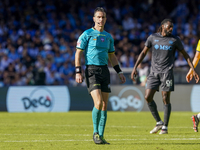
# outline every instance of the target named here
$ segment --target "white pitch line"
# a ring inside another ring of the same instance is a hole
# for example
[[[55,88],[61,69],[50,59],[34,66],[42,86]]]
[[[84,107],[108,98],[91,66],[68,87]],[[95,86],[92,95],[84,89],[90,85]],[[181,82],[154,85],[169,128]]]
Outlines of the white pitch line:
[[[152,139],[148,139],[144,138],[146,139],[109,139],[109,141],[155,141],[155,140],[159,141],[163,141],[170,140],[177,141],[196,140],[200,140],[200,138],[168,138],[170,139],[165,138],[161,139],[163,138]],[[14,140],[12,141],[0,141],[0,143],[8,143],[19,142],[23,143],[38,142],[83,142],[94,141],[92,140],[20,140],[22,141],[18,140]]]
[[[93,134],[4,134],[0,133],[0,135],[5,135],[12,136],[17,135],[15,136],[22,135],[28,135],[28,136],[32,135],[45,136],[53,135],[60,136],[90,136]]]
[[[29,124],[25,125],[19,124],[18,126],[49,126],[64,127],[93,127],[93,125],[61,125],[47,124],[41,124],[43,125],[37,124]],[[108,125],[105,127],[110,128],[142,128],[146,127],[146,128],[150,126],[110,126]],[[194,128],[191,126],[192,127],[183,126],[185,127],[181,126],[183,127],[177,126],[175,127],[173,126],[167,128]],[[15,124],[16,125],[12,125],[16,127],[17,125]],[[9,126],[7,125],[2,125],[5,126]],[[1,124],[0,126],[2,126]],[[10,126],[12,126],[11,124]]]
[[[1,143],[6,142],[4,143],[9,142],[25,142],[23,143],[30,142],[66,142],[79,141],[84,141],[82,142],[87,141],[94,141],[92,140],[26,140],[22,141],[0,141]]]
[[[51,136],[49,135],[58,136],[79,136],[83,137],[81,136],[89,137],[87,136],[91,137],[93,135],[91,134],[15,134],[17,133],[13,134],[6,134],[0,133],[1,136],[23,136],[21,135],[26,136],[24,135],[29,136],[36,136],[34,135],[41,136]],[[124,136],[129,137],[142,137],[145,135],[124,135],[122,134],[118,135],[114,134],[116,135],[106,135],[106,137],[120,137]],[[185,138],[185,136],[181,135],[173,135],[174,138],[181,137],[181,138]],[[190,138],[195,138],[199,135],[190,135],[189,139]],[[157,134],[157,135],[156,134],[152,135],[153,136],[159,137],[161,136]],[[149,136],[151,136],[151,135],[150,133]]]

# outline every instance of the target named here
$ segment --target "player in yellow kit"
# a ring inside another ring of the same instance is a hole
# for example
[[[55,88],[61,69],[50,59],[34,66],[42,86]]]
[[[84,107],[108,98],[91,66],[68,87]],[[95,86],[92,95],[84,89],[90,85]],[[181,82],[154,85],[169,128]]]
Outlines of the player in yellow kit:
[[[195,132],[198,132],[198,126],[200,119],[200,113],[196,114],[198,115],[193,115],[192,118],[193,124],[193,128]],[[196,53],[195,56],[193,60],[193,64],[196,69],[196,67],[199,61],[200,57],[200,39],[199,41],[196,49]],[[193,76],[193,72],[190,68],[190,70],[186,76],[187,83],[188,82],[190,82],[192,80]]]

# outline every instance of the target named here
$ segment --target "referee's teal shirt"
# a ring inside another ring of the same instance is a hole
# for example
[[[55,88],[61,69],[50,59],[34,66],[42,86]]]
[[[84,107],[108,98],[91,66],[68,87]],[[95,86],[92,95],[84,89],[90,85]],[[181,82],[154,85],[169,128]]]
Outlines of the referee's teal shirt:
[[[103,65],[108,65],[108,53],[113,53],[115,52],[114,45],[114,40],[111,35],[107,32],[106,31],[100,32],[99,31],[94,29],[94,27],[83,32],[79,39],[78,39],[76,48],[79,49],[83,50],[85,54],[85,65],[98,65],[96,66]]]

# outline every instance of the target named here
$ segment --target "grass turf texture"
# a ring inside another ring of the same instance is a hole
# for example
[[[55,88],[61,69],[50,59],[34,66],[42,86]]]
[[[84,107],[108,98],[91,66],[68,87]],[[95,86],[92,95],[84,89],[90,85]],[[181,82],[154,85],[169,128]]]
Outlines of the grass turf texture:
[[[155,121],[149,112],[112,112],[108,111],[108,118],[104,136],[107,141],[111,143],[110,145],[94,145],[92,138],[92,134],[93,130],[91,112],[89,111],[73,111],[66,113],[12,113],[0,112],[0,150],[94,150],[142,150],[200,150],[200,133],[194,133],[191,117],[194,113],[190,112],[172,112],[171,114],[168,132],[168,135],[151,134],[149,133],[155,125]],[[160,112],[161,118],[163,118],[163,112]]]

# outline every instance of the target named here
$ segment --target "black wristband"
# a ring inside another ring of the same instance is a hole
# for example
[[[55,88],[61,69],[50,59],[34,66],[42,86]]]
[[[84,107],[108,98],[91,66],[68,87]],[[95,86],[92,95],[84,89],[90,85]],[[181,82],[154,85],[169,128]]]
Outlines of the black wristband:
[[[81,68],[81,66],[77,66],[75,72],[78,73],[82,73]]]
[[[116,65],[113,67],[116,72],[118,73],[122,72],[122,71],[119,66],[120,65]]]

